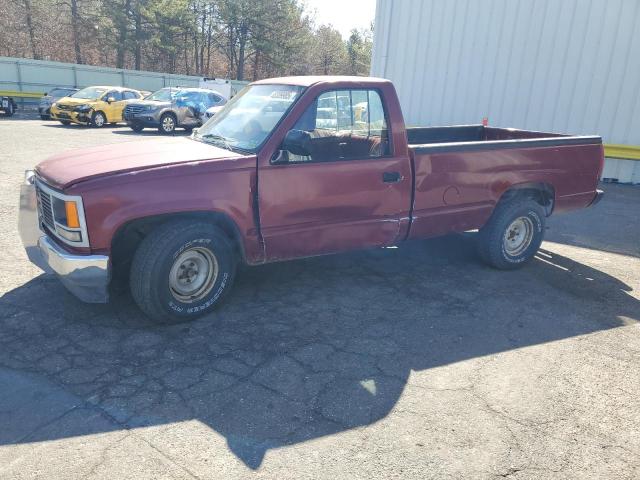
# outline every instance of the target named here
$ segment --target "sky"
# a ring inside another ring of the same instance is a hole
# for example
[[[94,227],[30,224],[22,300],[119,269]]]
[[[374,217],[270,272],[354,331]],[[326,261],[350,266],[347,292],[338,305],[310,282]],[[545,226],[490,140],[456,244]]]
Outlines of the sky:
[[[374,21],[376,4],[376,0],[304,0],[307,12],[311,13],[315,12],[316,25],[331,24],[342,34],[343,38],[347,39],[352,28],[360,29],[369,27],[370,23]]]

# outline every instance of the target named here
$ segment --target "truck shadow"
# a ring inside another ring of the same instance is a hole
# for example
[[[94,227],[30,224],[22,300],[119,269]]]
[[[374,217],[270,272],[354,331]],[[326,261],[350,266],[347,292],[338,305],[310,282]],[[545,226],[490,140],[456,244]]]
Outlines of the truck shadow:
[[[374,423],[388,415],[402,394],[411,373],[461,361],[619,327],[626,322],[639,320],[640,302],[629,294],[631,287],[611,276],[545,249],[524,269],[512,272],[498,272],[480,265],[475,259],[473,236],[453,236],[429,241],[411,242],[398,248],[380,249],[262,266],[242,271],[233,294],[216,313],[190,324],[161,327],[148,323],[126,295],[105,306],[80,304],[54,279],[43,275],[4,295],[0,301],[0,366],[34,373],[76,395],[86,405],[116,421],[109,427],[96,427],[83,422],[68,422],[63,429],[26,429],[3,443],[36,442],[120,429],[169,424],[195,418],[225,437],[230,450],[250,468],[258,469],[267,450]]]

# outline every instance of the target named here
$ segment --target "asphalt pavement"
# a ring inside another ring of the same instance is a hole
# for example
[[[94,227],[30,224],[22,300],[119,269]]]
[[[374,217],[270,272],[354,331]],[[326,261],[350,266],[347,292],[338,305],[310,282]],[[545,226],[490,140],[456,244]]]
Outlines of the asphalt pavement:
[[[242,478],[415,479],[640,479],[640,186],[602,185],[607,195],[597,207],[550,219],[546,240],[536,259],[520,271],[498,272],[480,264],[475,254],[473,233],[405,244],[397,248],[377,249],[243,269],[232,294],[216,312],[188,325],[157,326],[145,319],[125,293],[106,305],[84,305],[67,292],[57,280],[28,263],[17,234],[18,192],[23,170],[58,152],[92,145],[152,139],[157,133],[134,134],[125,127],[94,129],[33,120],[0,118],[0,217],[5,228],[0,235],[0,479]]]

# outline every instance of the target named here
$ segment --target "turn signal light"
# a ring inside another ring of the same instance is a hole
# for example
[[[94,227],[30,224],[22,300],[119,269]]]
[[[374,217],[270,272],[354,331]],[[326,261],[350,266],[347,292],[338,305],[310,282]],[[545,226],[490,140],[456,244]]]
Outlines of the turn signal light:
[[[77,206],[76,202],[72,201],[65,201],[65,206],[67,225],[70,228],[80,228],[80,224],[79,219]]]

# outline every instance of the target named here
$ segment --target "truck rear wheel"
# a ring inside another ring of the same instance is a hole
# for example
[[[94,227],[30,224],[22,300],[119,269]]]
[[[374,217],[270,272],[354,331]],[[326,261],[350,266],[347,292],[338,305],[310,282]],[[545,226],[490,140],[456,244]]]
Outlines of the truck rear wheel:
[[[154,230],[142,241],[134,255],[130,273],[130,287],[133,298],[144,313],[153,320],[160,323],[178,323],[193,320],[211,311],[230,289],[234,279],[236,267],[236,260],[232,244],[228,237],[216,226],[202,222],[190,220],[182,220],[163,225]]]
[[[499,269],[508,270],[520,267],[533,258],[543,241],[546,218],[542,207],[535,201],[527,197],[516,197],[511,200],[497,206],[488,222],[480,230],[478,237],[478,252],[483,261],[493,267]]]

